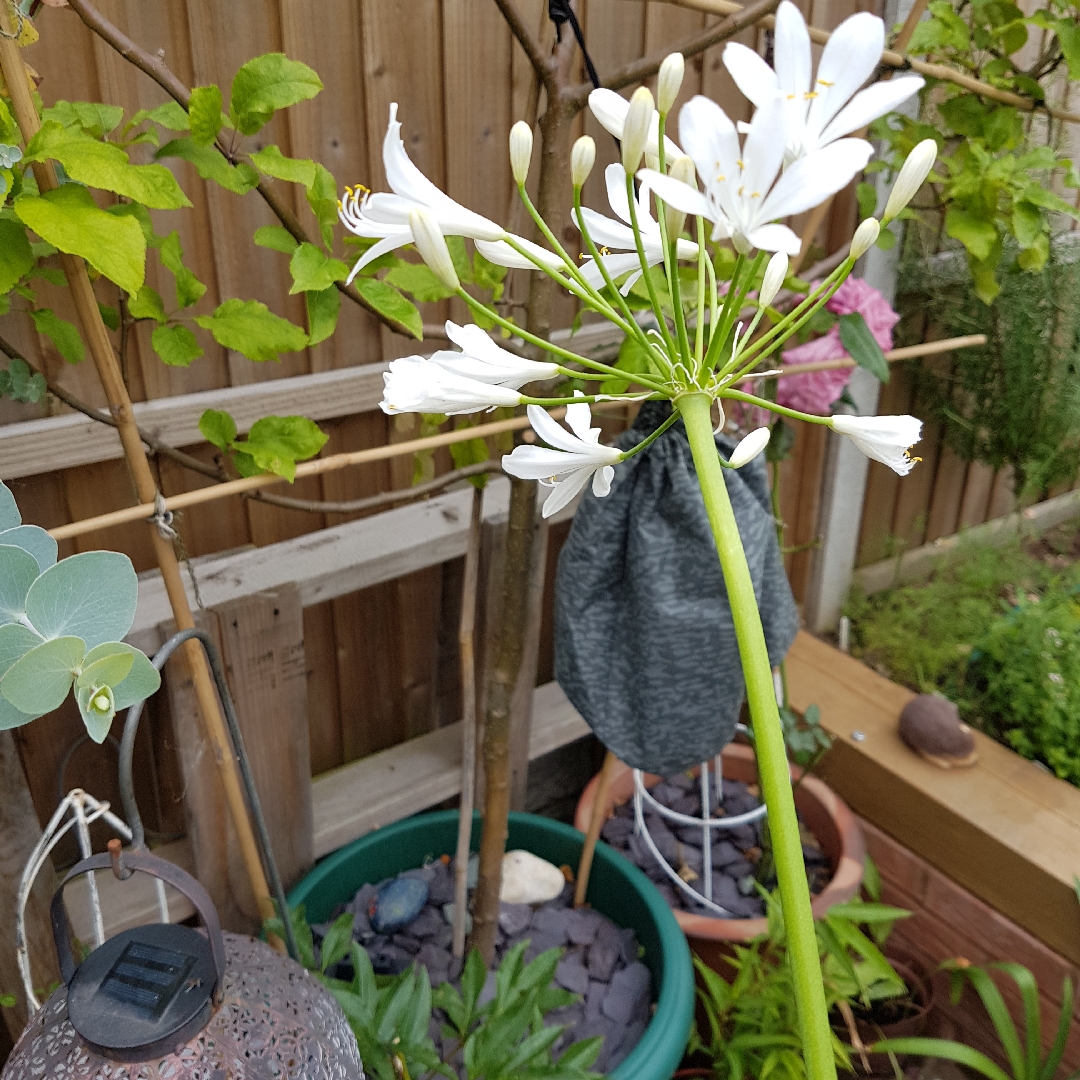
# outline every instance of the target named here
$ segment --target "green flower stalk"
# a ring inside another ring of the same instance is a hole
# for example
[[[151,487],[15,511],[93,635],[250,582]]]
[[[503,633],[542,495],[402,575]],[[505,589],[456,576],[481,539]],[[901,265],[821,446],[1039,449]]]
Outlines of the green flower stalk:
[[[726,461],[716,452],[713,408],[731,400],[813,423],[827,424],[903,476],[915,464],[907,450],[920,439],[920,422],[912,417],[811,417],[749,393],[762,362],[803,326],[836,290],[877,235],[878,221],[863,222],[843,263],[777,321],[772,307],[802,240],[782,221],[812,208],[851,182],[873,152],[862,139],[839,137],[848,118],[845,104],[858,87],[849,79],[817,95],[807,85],[801,113],[774,96],[762,98],[744,141],[721,108],[699,95],[683,106],[678,120],[681,149],[664,133],[683,73],[682,57],[672,56],[661,69],[657,103],[643,87],[629,101],[602,89],[589,98],[595,118],[621,141],[622,162],[606,168],[604,180],[614,219],[582,205],[582,189],[596,158],[592,139],[579,139],[571,156],[574,215],[585,248],[581,260],[573,260],[538,213],[524,190],[532,152],[532,130],[518,123],[510,133],[510,160],[520,196],[548,247],[517,237],[453,201],[422,175],[405,153],[394,105],[384,147],[384,163],[392,191],[343,199],[341,221],[355,233],[377,241],[356,264],[411,243],[444,283],[486,322],[548,354],[545,361],[512,353],[478,326],[446,325],[454,349],[394,360],[385,375],[385,412],[470,413],[502,406],[525,406],[537,439],[502,458],[506,472],[550,488],[541,512],[549,517],[591,487],[592,497],[604,498],[619,481],[619,463],[648,449],[678,419],[684,422],[732,610],[753,724],[761,785],[768,812],[808,1077],[833,1080],[835,1070],[808,888],[782,730],[762,622],[723,472],[751,462],[768,444],[768,427],[749,432]],[[628,373],[532,335],[480,303],[459,283],[442,235],[467,236],[494,263],[547,273],[591,310],[634,339],[647,355],[647,370],[631,374],[641,392],[610,394],[604,388]],[[603,445],[591,419],[591,402],[669,399],[673,408],[667,422],[629,451]],[[860,13],[836,33],[818,72],[873,70],[880,58],[884,32],[879,19]],[[929,147],[923,145],[888,208],[897,214],[933,165]],[[723,296],[719,294],[712,253],[725,241],[735,249],[735,268]],[[525,395],[523,387],[570,378],[590,384],[591,393]],[[866,92],[851,99],[860,117],[885,99]],[[806,33],[796,8],[785,0],[778,15]],[[635,313],[627,295],[632,289],[652,310]],[[751,61],[736,50],[731,57],[742,75]],[[565,427],[545,410],[565,405]],[[890,83],[889,108],[900,90]]]

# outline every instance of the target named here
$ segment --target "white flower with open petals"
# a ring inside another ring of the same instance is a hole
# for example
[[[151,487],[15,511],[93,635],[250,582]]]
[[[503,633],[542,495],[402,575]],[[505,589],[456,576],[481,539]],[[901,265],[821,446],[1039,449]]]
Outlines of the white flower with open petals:
[[[509,387],[482,382],[453,372],[441,364],[420,356],[411,356],[391,361],[388,371],[384,373],[384,395],[379,407],[386,413],[392,415],[403,413],[440,413],[451,415],[470,413],[502,406],[515,406],[521,403],[522,395]]]
[[[559,366],[554,363],[535,361],[521,357],[501,347],[480,327],[474,324],[462,326],[447,320],[446,327],[447,337],[463,351],[440,350],[432,354],[430,360],[450,373],[483,383],[506,387],[515,390],[530,382],[550,379],[559,374]]]
[[[857,93],[880,63],[885,41],[884,21],[865,11],[847,18],[831,35],[821,55],[816,76],[812,81],[811,40],[801,12],[790,0],[784,0],[777,9],[774,42],[775,72],[752,48],[733,42],[726,45],[722,60],[742,93],[759,108],[779,93],[787,107],[786,161],[793,161],[827,145],[897,108],[923,86],[925,80],[914,74],[877,82]]]
[[[621,164],[611,164],[604,170],[609,203],[618,220],[614,220],[586,207],[582,207],[582,220],[597,248],[615,249],[615,254],[601,254],[601,260],[613,280],[633,270],[621,289],[624,296],[643,273],[631,225],[625,173]],[[636,209],[638,223],[647,262],[651,266],[662,263],[664,256],[660,227],[650,208],[650,188],[648,180],[640,183]],[[605,284],[600,268],[590,257],[582,265],[582,273],[589,284],[600,290]],[[698,244],[686,239],[678,239],[677,255],[679,259],[695,259],[698,253]],[[572,214],[576,225],[581,226],[575,209]]]
[[[624,125],[630,104],[628,100],[612,90],[604,88],[597,88],[590,93],[588,101],[590,110],[601,125],[618,140],[622,141]],[[659,148],[659,113],[654,110],[645,150],[646,155],[658,156]],[[670,138],[665,135],[665,156],[669,161],[681,155],[682,151]]]
[[[425,209],[434,217],[442,234],[470,237],[475,240],[498,241],[508,235],[502,227],[457,203],[426,178],[408,156],[401,138],[396,103],[391,103],[389,123],[383,146],[383,161],[391,193],[371,193],[361,188],[349,190],[339,205],[339,217],[345,227],[358,236],[377,240],[354,265],[347,281],[351,281],[362,268],[385,253],[414,242],[414,236],[409,221],[410,210]]]
[[[873,147],[861,139],[841,139],[800,159],[781,172],[785,148],[785,103],[774,95],[757,110],[741,147],[735,125],[715,102],[700,95],[690,100],[680,111],[680,137],[688,155],[694,160],[705,191],[701,192],[655,170],[643,169],[637,174],[664,201],[689,214],[701,215],[714,222],[712,240],[731,239],[736,249],[744,254],[753,248],[796,255],[802,246],[799,236],[776,220],[811,209],[848,184],[868,161]]]
[[[492,263],[510,268],[525,269],[537,269],[537,263],[556,271],[565,271],[566,267],[562,259],[554,253],[534,242],[513,234],[505,233],[506,237],[529,253],[527,257],[513,247],[506,239],[493,241],[478,239],[475,242],[477,250]]]
[[[886,465],[899,475],[907,475],[919,459],[909,456],[909,449],[921,439],[922,422],[911,415],[891,415],[868,417],[836,414],[830,419],[833,429],[850,438],[860,451],[869,457]]]
[[[591,427],[591,412],[588,404],[583,402],[566,406],[566,421],[573,433],[567,432],[543,408],[529,404],[527,411],[530,422],[537,435],[553,449],[531,445],[520,445],[502,459],[503,470],[519,479],[536,480],[553,488],[542,507],[542,517],[548,518],[565,506],[582,490],[591,478],[593,493],[600,498],[609,493],[614,473],[613,465],[622,459],[622,452],[616,448],[599,444],[600,429]]]

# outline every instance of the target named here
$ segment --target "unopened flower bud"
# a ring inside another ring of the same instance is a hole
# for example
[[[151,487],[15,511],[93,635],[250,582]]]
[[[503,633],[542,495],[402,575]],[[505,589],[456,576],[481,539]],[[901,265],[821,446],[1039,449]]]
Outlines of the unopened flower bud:
[[[919,143],[908,156],[901,169],[890,194],[883,216],[883,220],[886,224],[893,219],[904,209],[919,190],[929,173],[936,159],[937,145],[933,139],[926,139]]]
[[[579,137],[574,143],[571,154],[571,174],[573,187],[579,188],[584,185],[594,166],[596,151],[595,141],[587,135]]]
[[[756,458],[766,447],[770,440],[771,432],[769,427],[763,426],[751,432],[737,444],[729,460],[729,466],[736,468],[740,468]]]
[[[436,218],[427,210],[420,207],[409,212],[408,220],[415,245],[424,261],[444,285],[455,290],[461,286],[447,245]]]
[[[676,159],[670,166],[670,176],[691,187],[696,187],[695,177],[696,171],[694,162],[689,156],[685,155]],[[669,204],[665,204],[665,213],[668,242],[678,239],[682,232],[686,215]]]
[[[768,263],[759,292],[758,298],[760,306],[764,308],[772,304],[787,275],[789,264],[788,256],[782,252],[776,252]]]
[[[648,140],[655,110],[652,94],[647,87],[639,87],[632,96],[624,123],[621,143],[623,168],[628,176],[633,175],[637,171]]]
[[[511,128],[509,139],[509,153],[512,172],[516,184],[525,185],[530,165],[533,145],[533,135],[532,128],[524,121],[518,121]]]
[[[672,53],[665,58],[659,69],[657,91],[657,107],[660,113],[665,114],[669,113],[674,104],[680,90],[684,76],[684,59],[681,53]]]
[[[877,219],[870,217],[862,221],[855,233],[849,249],[849,258],[858,259],[875,243],[880,232],[880,225]]]

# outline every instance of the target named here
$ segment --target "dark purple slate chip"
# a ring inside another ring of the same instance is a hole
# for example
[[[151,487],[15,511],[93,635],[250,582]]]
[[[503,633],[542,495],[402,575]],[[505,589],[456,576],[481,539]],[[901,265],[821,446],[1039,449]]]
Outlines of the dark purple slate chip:
[[[589,986],[589,973],[577,956],[561,960],[557,966],[555,976],[555,981],[566,990],[579,995],[585,995]]]

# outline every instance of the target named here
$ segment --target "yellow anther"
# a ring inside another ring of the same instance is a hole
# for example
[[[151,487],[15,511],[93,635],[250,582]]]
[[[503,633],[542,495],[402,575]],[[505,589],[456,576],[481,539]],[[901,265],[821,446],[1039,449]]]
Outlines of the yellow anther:
[[[346,184],[345,186],[344,184],[344,190],[350,194],[351,196],[352,192],[352,188],[350,185]]]
[[[610,250],[605,246],[601,246],[599,250],[601,255],[606,256],[610,254]]]
[[[755,191],[751,194],[750,198],[761,198],[760,193]]]
[[[744,190],[745,190],[743,186],[740,186],[737,193],[740,198],[743,194]]]
[[[804,95],[804,99],[809,100],[817,97],[818,96],[817,92],[813,91],[807,91]]]
[[[796,96],[795,94],[788,94],[786,99],[790,101],[790,100],[794,100]]]
[[[723,174],[718,174],[716,178],[716,182],[723,182],[726,180],[726,176]]]
[[[817,79],[819,84],[826,87],[831,87],[835,83],[821,79]]]
[[[744,169],[745,165],[744,161],[740,159],[741,160],[737,160],[736,164],[740,169]]]

